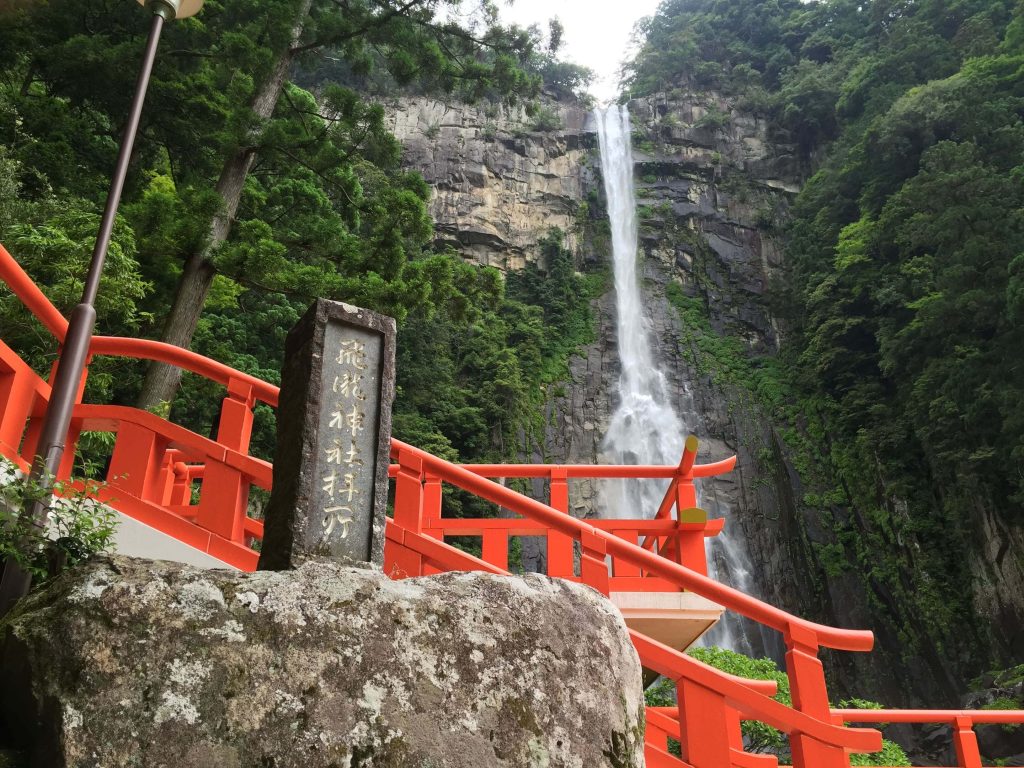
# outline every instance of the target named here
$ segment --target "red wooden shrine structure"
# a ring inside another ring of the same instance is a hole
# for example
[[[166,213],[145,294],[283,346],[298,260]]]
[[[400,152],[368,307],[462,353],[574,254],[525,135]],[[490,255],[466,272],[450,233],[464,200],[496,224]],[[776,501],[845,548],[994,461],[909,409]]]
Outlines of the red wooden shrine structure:
[[[633,629],[629,632],[643,666],[677,683],[678,707],[648,707],[645,755],[650,768],[767,768],[778,765],[777,757],[745,752],[740,727],[743,720],[762,721],[789,736],[793,765],[802,768],[846,768],[852,755],[881,749],[880,731],[862,726],[877,723],[948,723],[959,768],[982,768],[974,725],[1024,723],[1022,711],[894,710],[832,710],[819,648],[866,653],[873,645],[872,632],[817,625],[708,578],[704,538],[721,533],[723,521],[709,519],[697,508],[693,480],[731,471],[735,457],[711,464],[696,464],[696,441],[690,438],[678,466],[500,465],[456,465],[398,440],[392,440],[394,511],[386,526],[385,571],[395,579],[455,570],[507,574],[511,537],[539,536],[545,541],[548,575],[584,583],[605,594],[690,592],[781,633],[793,704],[790,708],[773,699],[776,684],[730,676]],[[248,516],[250,487],[271,488],[271,464],[248,453],[255,403],[277,406],[278,387],[181,348],[150,340],[96,336],[89,353],[167,362],[222,385],[226,389],[215,439],[206,438],[148,412],[129,407],[82,403],[83,377],[60,477],[70,476],[76,440],[83,431],[111,432],[116,436],[107,479],[98,497],[121,513],[239,569],[254,570],[258,554],[251,546],[262,539],[263,523]],[[33,454],[51,386],[0,339],[0,454],[26,470]],[[581,520],[569,515],[569,481],[575,478],[668,478],[668,492],[653,519]],[[64,339],[68,322],[1,245],[0,278],[60,344]],[[509,518],[467,519],[444,517],[441,488],[447,483],[516,514]],[[547,502],[537,501],[494,481],[509,478],[543,478],[550,490]],[[479,559],[445,542],[450,537],[477,537],[482,545]],[[682,758],[669,754],[669,739],[679,740]]]

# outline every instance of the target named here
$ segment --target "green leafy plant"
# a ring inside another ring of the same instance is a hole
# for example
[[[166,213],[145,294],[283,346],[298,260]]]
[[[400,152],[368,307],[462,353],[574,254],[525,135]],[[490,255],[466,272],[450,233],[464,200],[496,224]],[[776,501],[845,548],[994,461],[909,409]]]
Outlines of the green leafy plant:
[[[702,117],[698,119],[694,125],[697,128],[706,128],[713,131],[717,131],[726,127],[730,121],[730,115],[716,107],[712,106]]]
[[[539,132],[550,132],[560,130],[563,126],[561,117],[555,109],[547,106],[540,106],[534,114],[531,125],[531,130]]]
[[[85,480],[80,484],[64,481],[55,482],[51,493],[36,480],[24,475],[6,460],[0,459],[0,558],[12,560],[32,575],[35,580],[42,581],[63,569],[110,549],[118,519],[114,512],[94,499],[103,484],[94,480]],[[23,509],[42,501],[49,507],[48,527],[41,528],[23,516]]]

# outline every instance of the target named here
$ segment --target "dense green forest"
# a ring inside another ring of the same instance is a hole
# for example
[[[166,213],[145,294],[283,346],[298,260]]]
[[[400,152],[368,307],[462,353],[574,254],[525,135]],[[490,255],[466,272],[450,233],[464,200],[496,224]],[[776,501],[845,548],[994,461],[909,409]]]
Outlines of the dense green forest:
[[[795,144],[812,174],[793,203],[784,232],[786,271],[771,292],[773,313],[785,323],[781,360],[743,361],[746,379],[790,439],[809,494],[802,502],[820,508],[821,520],[836,531],[836,543],[819,554],[833,577],[856,573],[882,622],[889,622],[908,659],[919,655],[950,693],[986,665],[1024,659],[1018,596],[985,590],[986,571],[1020,572],[1024,552],[1014,550],[1009,533],[1024,522],[1024,40],[1024,6],[1011,0],[667,0],[640,28],[641,48],[626,70],[626,98],[683,90],[724,93],[740,111],[766,118],[777,141]]]
[[[735,364],[789,440],[808,493],[804,499],[837,537],[818,553],[830,577],[853,573],[910,656],[922,655],[950,694],[989,664],[1024,658],[1018,596],[978,595],[977,547],[993,535],[999,560],[1024,558],[997,537],[1024,524],[1024,85],[1024,6],[1009,0],[668,0],[640,28],[640,51],[627,68],[624,98],[689,89],[722,92],[744,112],[767,118],[778,141],[793,143],[811,172],[785,223],[785,275],[771,288],[772,311],[785,327],[780,360],[743,359]],[[530,267],[506,277],[435,247],[424,179],[401,168],[400,150],[372,96],[412,92],[525,104],[532,110],[541,91],[567,97],[586,82],[587,73],[558,59],[561,31],[502,27],[484,2],[449,23],[437,12],[462,4],[451,0],[236,0],[208,0],[200,16],[169,25],[164,35],[99,301],[99,333],[162,338],[276,382],[286,333],[316,295],[345,300],[396,316],[400,330],[395,435],[446,457],[477,460],[512,458],[538,426],[547,387],[564,376],[567,357],[594,332],[588,300],[605,288],[601,275],[579,276],[558,230],[546,234]],[[147,17],[134,3],[0,2],[0,239],[65,312],[77,301],[145,36]],[[90,368],[89,400],[143,405],[205,434],[215,418],[220,392],[206,381],[131,361],[96,360]],[[9,294],[0,293],[2,337],[45,372],[57,350]],[[273,449],[273,413],[259,409],[253,450],[268,457]],[[691,298],[676,296],[699,327],[707,321]],[[999,621],[978,620],[979,598],[998,602],[987,611]],[[743,342],[731,340],[715,349],[738,358]]]
[[[589,331],[588,284],[576,274],[559,232],[551,231],[535,255],[540,263],[505,283],[497,271],[466,263],[453,252],[436,250],[426,204],[430,191],[419,175],[401,170],[399,143],[385,130],[383,110],[366,93],[445,93],[455,98],[524,104],[532,112],[541,89],[567,95],[586,81],[587,71],[558,59],[562,29],[555,22],[545,31],[500,26],[488,4],[442,0],[328,2],[321,0],[208,0],[201,14],[166,26],[99,300],[99,333],[162,338],[276,383],[285,335],[313,299],[323,295],[385,312],[399,319],[399,387],[395,434],[447,456],[481,460],[513,456],[547,383],[561,373],[569,352]],[[94,4],[54,0],[0,5],[0,239],[65,313],[78,299],[148,26],[147,15],[134,3]],[[206,434],[215,418],[221,394],[213,384],[164,366],[100,359],[91,366],[87,397],[94,402],[139,403]],[[5,339],[46,372],[56,346],[8,294],[0,294],[0,319]],[[273,413],[259,407],[253,451],[268,457],[274,448]]]

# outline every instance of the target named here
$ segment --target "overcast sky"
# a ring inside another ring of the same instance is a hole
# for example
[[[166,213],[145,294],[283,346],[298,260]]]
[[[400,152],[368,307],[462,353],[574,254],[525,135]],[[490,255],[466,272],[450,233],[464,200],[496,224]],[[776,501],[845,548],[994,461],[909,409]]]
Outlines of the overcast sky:
[[[548,19],[557,15],[565,27],[562,57],[593,69],[598,76],[590,91],[600,100],[609,100],[618,95],[618,73],[628,47],[635,22],[642,17],[652,15],[658,4],[658,0],[513,0],[497,0],[503,19],[524,26],[537,22],[546,32]]]

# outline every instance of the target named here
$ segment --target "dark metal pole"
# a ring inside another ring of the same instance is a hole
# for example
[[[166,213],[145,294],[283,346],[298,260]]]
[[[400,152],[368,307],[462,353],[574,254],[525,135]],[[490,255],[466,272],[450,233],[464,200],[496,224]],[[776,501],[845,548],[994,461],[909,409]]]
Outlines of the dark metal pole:
[[[160,2],[152,4],[153,16],[145,51],[94,249],[81,300],[70,315],[68,330],[59,358],[48,406],[44,418],[30,477],[45,490],[51,489],[64,452],[72,414],[85,365],[96,319],[94,306],[141,115],[143,105],[165,17],[173,18],[174,9]],[[31,575],[22,569],[11,557],[3,564],[3,573],[0,577],[0,617],[4,616],[18,599],[26,594],[31,584]],[[49,512],[47,501],[38,501],[29,513],[37,527],[45,528]]]

